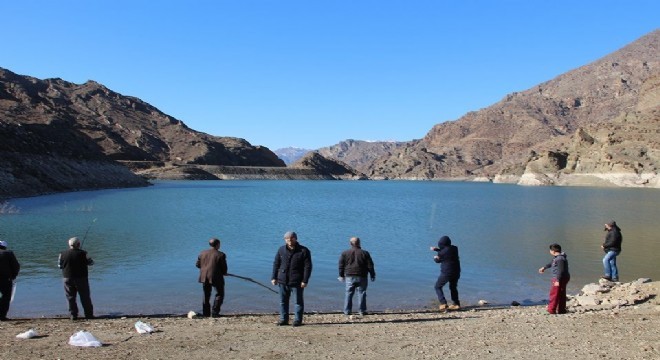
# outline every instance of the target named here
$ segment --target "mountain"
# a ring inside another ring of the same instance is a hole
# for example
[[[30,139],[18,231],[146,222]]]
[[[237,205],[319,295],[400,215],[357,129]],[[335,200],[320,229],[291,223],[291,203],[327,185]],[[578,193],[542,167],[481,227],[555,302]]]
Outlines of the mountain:
[[[217,137],[190,129],[183,122],[163,113],[149,104],[137,98],[119,94],[94,81],[78,85],[59,79],[41,79],[16,74],[0,67],[0,151],[3,157],[0,161],[0,197],[36,195],[42,193],[104,187],[133,186],[147,183],[123,168],[119,163],[135,168],[159,167],[168,164],[182,164],[285,167],[285,163],[266,147],[252,145],[244,139],[229,137]],[[103,175],[103,170],[117,170],[118,179]],[[79,169],[75,165],[85,163]]]
[[[349,140],[342,141],[335,145],[318,149],[318,153],[329,159],[334,159],[345,163],[351,167],[361,172],[365,172],[369,170],[369,165],[382,156],[390,154],[396,149],[409,145],[409,142],[379,141],[366,141],[347,139]]]
[[[289,166],[290,169],[305,169],[312,170],[316,173],[321,174],[326,178],[330,179],[359,180],[367,179],[367,177],[363,174],[344,163],[336,160],[327,158],[317,152],[310,152]]]
[[[309,152],[314,150],[294,147],[288,147],[286,148],[281,148],[274,151],[275,154],[282,160],[283,160],[286,165],[292,164],[299,159]]]
[[[418,142],[414,142],[376,160],[368,167],[366,174],[373,178],[421,179],[465,178],[539,185],[553,184],[562,185],[603,185],[660,187],[657,168],[660,164],[660,147],[658,143],[660,128],[660,30],[656,30],[623,48],[597,61],[564,74],[525,91],[510,94],[494,105],[467,114],[457,120],[436,125]]]

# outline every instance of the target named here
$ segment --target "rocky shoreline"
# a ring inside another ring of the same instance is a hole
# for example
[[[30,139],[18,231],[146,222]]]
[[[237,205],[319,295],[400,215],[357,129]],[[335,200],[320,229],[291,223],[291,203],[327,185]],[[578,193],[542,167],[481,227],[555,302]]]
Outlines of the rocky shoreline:
[[[558,358],[607,359],[657,359],[660,354],[660,283],[641,280],[629,283],[589,284],[570,301],[568,315],[548,315],[543,306],[490,307],[486,306],[468,307],[462,311],[439,313],[434,311],[385,312],[358,317],[347,317],[342,314],[315,313],[305,315],[305,325],[301,327],[277,327],[275,314],[231,314],[216,318],[188,318],[184,316],[136,316],[75,321],[64,319],[18,319],[0,323],[0,359],[114,359],[125,358],[148,359],[214,359],[219,357],[234,359],[280,359],[289,358],[338,359],[353,358],[376,359],[436,359],[445,357],[467,359],[554,359]],[[69,337],[79,330],[89,331],[104,344],[98,348],[79,348],[67,344]],[[599,297],[604,307],[589,307],[579,304],[581,296]],[[151,334],[138,334],[134,326],[138,320],[150,324],[156,331]],[[17,339],[16,335],[32,328],[39,336],[28,340]],[[622,303],[622,297],[634,296],[636,300]]]

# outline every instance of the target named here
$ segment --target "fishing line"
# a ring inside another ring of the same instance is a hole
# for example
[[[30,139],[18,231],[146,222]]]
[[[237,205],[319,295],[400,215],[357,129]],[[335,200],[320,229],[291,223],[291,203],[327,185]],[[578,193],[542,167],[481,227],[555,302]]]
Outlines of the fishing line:
[[[268,290],[277,294],[277,291],[276,291],[269,287],[251,278],[237,275],[229,273],[227,273],[226,276],[230,276],[233,277],[247,281],[254,283]]]
[[[97,220],[97,218],[94,218],[92,222],[92,223],[89,224],[81,242],[80,248],[82,249],[84,243],[89,233],[89,232],[94,224]]]

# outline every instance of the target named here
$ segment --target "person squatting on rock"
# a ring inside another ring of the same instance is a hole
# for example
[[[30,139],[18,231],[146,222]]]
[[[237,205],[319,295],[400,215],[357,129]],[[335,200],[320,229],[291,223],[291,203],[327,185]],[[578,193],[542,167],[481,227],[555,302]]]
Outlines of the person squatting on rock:
[[[88,267],[94,264],[93,260],[89,257],[86,251],[82,250],[80,241],[77,237],[73,237],[68,240],[69,249],[60,253],[58,261],[58,267],[62,270],[64,289],[68,304],[70,316],[71,320],[77,320],[78,316],[78,307],[76,301],[76,296],[79,295],[86,319],[90,319],[94,318],[93,304],[92,304],[88,279]]]
[[[555,243],[554,243],[549,246],[549,252],[554,257],[552,261],[539,269],[538,272],[542,274],[546,269],[551,268],[552,270],[553,277],[551,281],[551,287],[549,295],[549,301],[547,309],[548,313],[553,314],[566,314],[566,300],[567,302],[566,291],[567,285],[570,279],[569,267],[568,266],[567,255],[563,253],[560,245]]]
[[[601,246],[605,254],[603,261],[604,270],[605,274],[602,278],[609,281],[619,281],[619,275],[616,260],[622,249],[622,238],[621,229],[617,226],[616,222],[613,220],[605,224],[604,231],[607,231],[604,242]]]
[[[457,286],[461,271],[458,248],[451,244],[451,239],[447,236],[443,236],[439,239],[437,247],[431,247],[430,250],[437,252],[433,259],[437,263],[441,263],[441,272],[435,285],[435,290],[440,304],[438,309],[442,312],[449,310],[460,310],[460,304]],[[449,282],[449,286],[452,304],[448,306],[442,288]]]
[[[7,315],[10,305],[13,287],[13,283],[20,270],[20,265],[16,258],[15,254],[11,250],[7,250],[8,244],[4,241],[0,241],[0,296],[1,294],[0,303],[0,321],[4,321],[8,320]]]
[[[302,326],[304,309],[304,290],[307,286],[312,270],[312,259],[310,251],[305,247],[299,244],[296,233],[289,231],[284,234],[284,238],[286,245],[280,247],[277,252],[273,264],[271,283],[274,285],[279,285],[280,313],[278,325],[287,325],[289,320],[289,301],[292,290],[295,294],[295,312],[293,326]]]
[[[367,305],[366,301],[367,297],[368,275],[373,283],[376,276],[372,259],[369,252],[361,249],[360,239],[357,237],[352,237],[349,241],[351,248],[342,252],[338,263],[339,277],[339,282],[345,282],[344,314],[349,316],[352,312],[352,301],[356,288],[358,295],[358,306],[360,315],[365,315],[367,310]]]
[[[200,272],[198,281],[203,284],[203,293],[204,293],[202,314],[206,317],[218,317],[224,300],[224,290],[225,284],[224,277],[227,273],[226,253],[219,251],[221,244],[220,240],[212,237],[209,241],[210,248],[200,253],[196,262],[196,267],[200,269]],[[213,288],[215,288],[215,298],[211,309],[210,299]]]

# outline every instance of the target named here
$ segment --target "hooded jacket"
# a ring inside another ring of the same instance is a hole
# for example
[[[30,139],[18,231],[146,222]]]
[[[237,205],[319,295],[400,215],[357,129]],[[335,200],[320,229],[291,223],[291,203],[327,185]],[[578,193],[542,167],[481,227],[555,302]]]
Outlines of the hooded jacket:
[[[451,244],[451,239],[447,236],[442,236],[438,242],[438,246],[434,250],[438,253],[434,259],[435,263],[441,263],[441,275],[450,276],[460,276],[461,269],[460,264],[458,248]]]
[[[569,278],[570,276],[567,258],[566,254],[562,252],[558,255],[554,256],[553,260],[551,262],[544,266],[544,270],[545,269],[551,268],[554,280],[555,279],[558,281]]]

